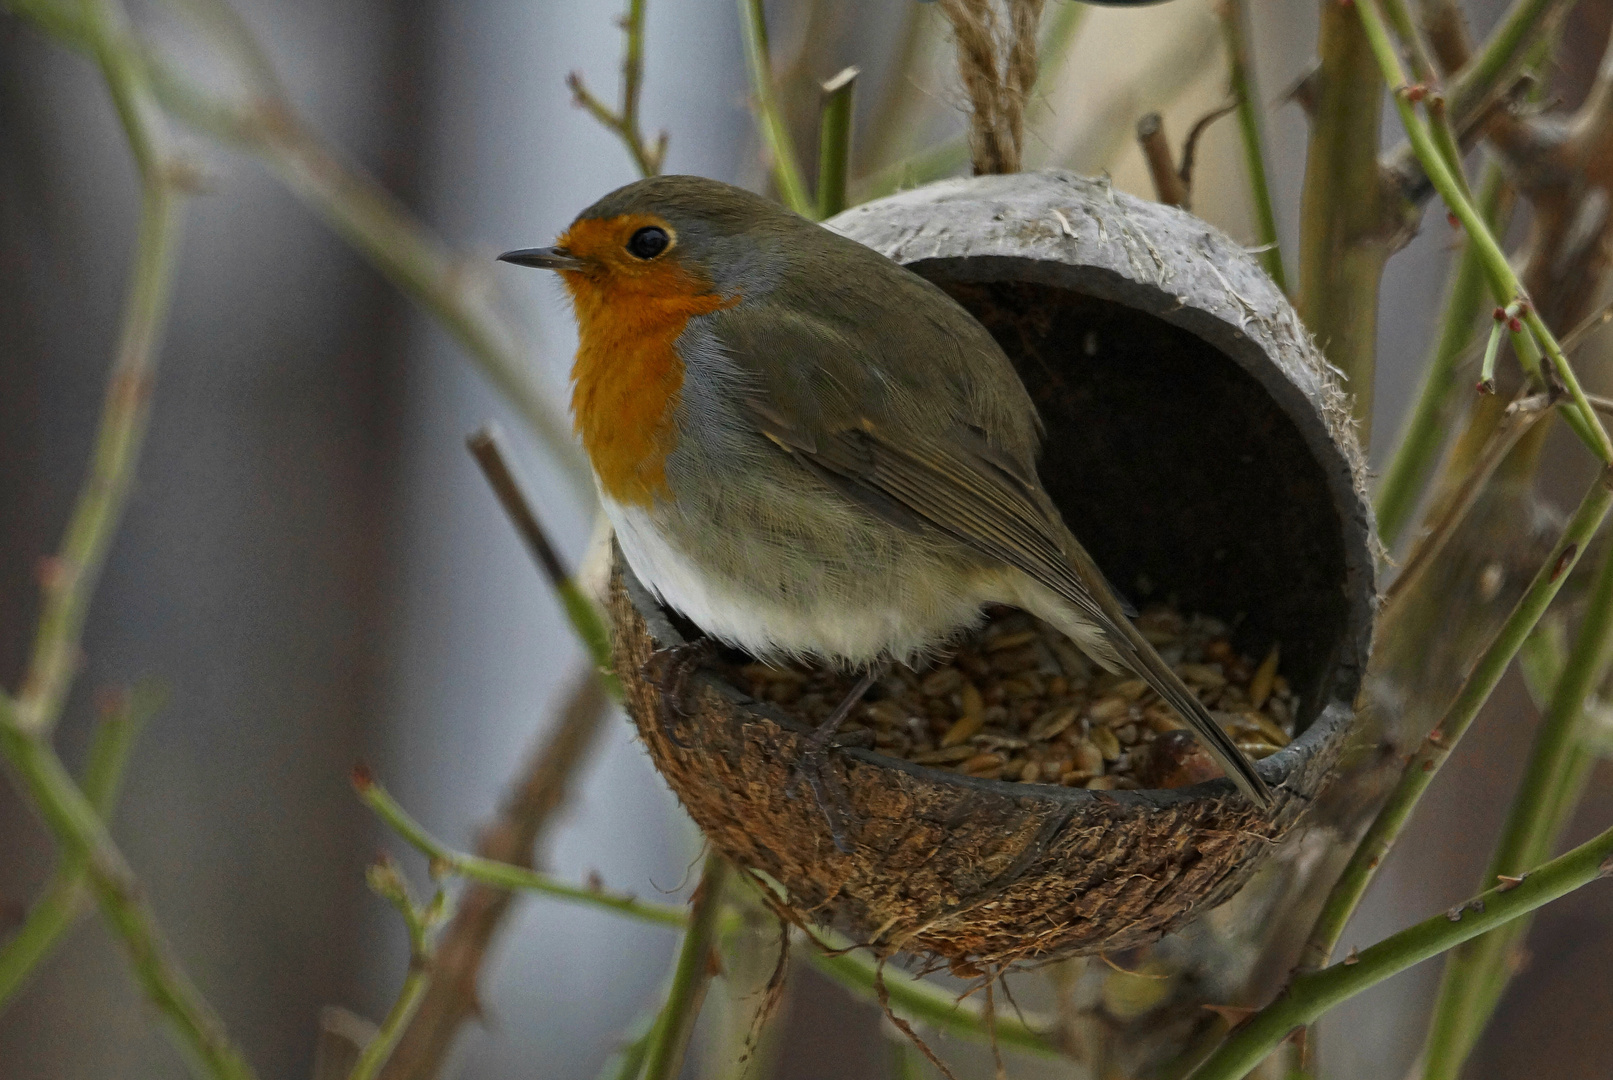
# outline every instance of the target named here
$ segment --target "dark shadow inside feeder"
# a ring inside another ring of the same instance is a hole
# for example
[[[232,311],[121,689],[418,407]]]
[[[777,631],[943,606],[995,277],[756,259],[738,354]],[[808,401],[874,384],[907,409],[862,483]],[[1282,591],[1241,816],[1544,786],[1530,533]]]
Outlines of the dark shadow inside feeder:
[[[1297,429],[1262,386],[1236,362],[1193,333],[1126,305],[1040,284],[1017,282],[981,284],[942,281],[944,287],[989,328],[1014,362],[1048,429],[1039,470],[1044,485],[1069,524],[1116,586],[1140,607],[1157,600],[1230,622],[1238,651],[1257,658],[1280,642],[1283,673],[1301,697],[1296,729],[1306,727],[1325,702],[1339,639],[1346,629],[1345,558],[1339,525],[1325,477]]]

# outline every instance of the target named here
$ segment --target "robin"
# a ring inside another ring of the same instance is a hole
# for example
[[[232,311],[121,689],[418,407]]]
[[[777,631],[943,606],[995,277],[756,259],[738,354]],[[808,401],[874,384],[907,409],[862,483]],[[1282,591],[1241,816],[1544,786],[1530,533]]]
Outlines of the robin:
[[[740,188],[693,176],[660,176],[623,186],[582,212],[553,247],[506,252],[500,260],[560,272],[580,327],[571,401],[575,422],[623,555],[641,583],[708,633],[763,660],[811,660],[865,672],[857,687],[811,738],[801,764],[833,827],[838,822],[823,784],[828,747],[835,731],[887,662],[919,662],[982,621],[985,604],[1016,606],[1049,623],[1106,670],[1130,669],[1178,713],[1248,798],[1267,808],[1271,794],[1253,766],[1129,619],[1129,610],[1061,518],[1034,471],[1042,431],[1034,405],[1004,352],[985,328],[935,285],[872,250]]]

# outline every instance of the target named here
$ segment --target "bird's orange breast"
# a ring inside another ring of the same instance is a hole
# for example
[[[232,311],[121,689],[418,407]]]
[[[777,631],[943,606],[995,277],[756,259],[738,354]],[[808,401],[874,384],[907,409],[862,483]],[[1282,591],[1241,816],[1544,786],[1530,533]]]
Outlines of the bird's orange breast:
[[[738,302],[738,297],[724,298],[671,259],[630,274],[567,272],[563,275],[575,307],[579,329],[579,347],[572,373],[574,423],[605,493],[621,504],[647,506],[666,491],[666,461],[677,445],[674,416],[686,371],[675,345],[691,317],[708,314]],[[561,241],[572,250],[588,250],[592,237],[577,234],[591,226],[621,231],[618,222],[578,222]]]

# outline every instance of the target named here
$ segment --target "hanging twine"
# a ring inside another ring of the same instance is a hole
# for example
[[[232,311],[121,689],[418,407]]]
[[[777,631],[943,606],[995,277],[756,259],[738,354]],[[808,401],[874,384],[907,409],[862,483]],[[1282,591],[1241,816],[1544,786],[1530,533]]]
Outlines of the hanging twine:
[[[958,58],[960,77],[972,107],[970,142],[973,167],[976,174],[1016,172],[1021,166],[1025,104],[1037,75],[1037,34],[1045,0],[999,0],[1005,12],[1000,16],[998,0],[941,0],[940,6],[952,26]]]

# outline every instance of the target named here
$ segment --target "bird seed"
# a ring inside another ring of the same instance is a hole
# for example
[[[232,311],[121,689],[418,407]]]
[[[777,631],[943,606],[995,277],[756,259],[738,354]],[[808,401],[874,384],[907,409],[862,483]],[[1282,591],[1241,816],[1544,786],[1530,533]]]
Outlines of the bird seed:
[[[1139,677],[1103,672],[1060,634],[1022,611],[995,608],[984,629],[920,671],[896,665],[870,689],[840,730],[842,739],[867,745],[868,735],[879,753],[978,778],[1114,790],[1182,787],[1222,775],[1222,771],[1174,712]],[[1241,750],[1254,759],[1264,758],[1290,742],[1298,701],[1279,669],[1279,648],[1274,644],[1259,663],[1237,652],[1222,621],[1155,605],[1136,618],[1138,628],[1211,711]],[[778,705],[811,726],[822,722],[852,688],[857,676],[834,670],[749,664],[732,669],[733,682],[759,700]]]

